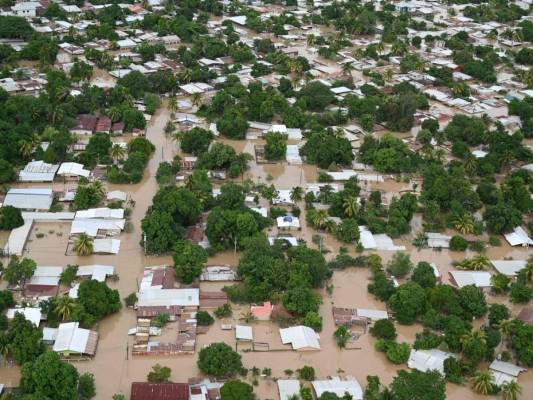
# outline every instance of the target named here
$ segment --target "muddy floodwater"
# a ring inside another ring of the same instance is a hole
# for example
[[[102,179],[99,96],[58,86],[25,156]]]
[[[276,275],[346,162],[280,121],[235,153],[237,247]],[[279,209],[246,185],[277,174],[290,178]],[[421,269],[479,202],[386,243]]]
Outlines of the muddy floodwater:
[[[339,350],[331,335],[335,329],[331,306],[367,308],[385,310],[385,304],[376,300],[366,292],[370,271],[363,269],[351,269],[335,272],[329,284],[333,286],[331,294],[321,291],[323,298],[320,313],[323,317],[323,330],[320,335],[321,351],[297,353],[282,345],[278,328],[267,320],[254,324],[254,339],[281,351],[261,352],[242,352],[245,367],[272,368],[272,377],[283,378],[287,369],[295,370],[305,365],[313,365],[319,380],[335,374],[352,374],[365,387],[367,375],[378,375],[384,384],[390,384],[399,367],[386,360],[385,355],[374,350],[375,339],[359,329],[361,336],[349,344],[347,350]],[[157,147],[142,181],[135,185],[108,185],[108,190],[126,190],[136,203],[131,216],[134,232],[120,235],[121,249],[117,256],[96,255],[85,257],[65,255],[70,223],[39,223],[35,225],[28,242],[26,254],[40,265],[100,264],[113,265],[120,278],[117,282],[108,281],[109,286],[118,290],[122,299],[136,290],[144,268],[153,265],[172,264],[171,257],[146,257],[140,245],[140,222],[157,189],[155,173],[161,160],[170,161],[177,153],[177,145],[163,134],[163,127],[170,116],[165,106],[153,117],[146,135]],[[185,383],[188,378],[200,375],[196,365],[196,355],[160,357],[131,357],[133,338],[127,335],[128,330],[136,325],[136,313],[128,308],[102,320],[96,328],[101,336],[94,360],[74,363],[80,373],[89,372],[95,374],[98,399],[110,399],[116,393],[124,394],[128,399],[132,381],[144,381],[153,364],[160,363],[172,369],[172,381]],[[257,182],[272,183],[279,189],[287,189],[317,181],[317,168],[312,165],[295,166],[282,164],[257,165],[253,162],[245,177]],[[412,236],[395,239],[397,245],[405,245],[415,263],[423,260],[436,263],[445,283],[449,282],[452,261],[465,257],[464,253],[412,249]],[[233,305],[233,316],[224,320],[217,320],[205,335],[197,335],[196,352],[209,343],[223,341],[235,347],[235,332],[221,330],[221,323],[237,325],[240,313],[249,310],[247,306]],[[512,248],[505,244],[500,247],[489,249],[487,255],[495,260],[510,257],[526,260],[529,250]],[[380,190],[397,194],[401,191],[412,189],[412,184],[397,182],[391,179],[379,184],[362,184],[364,191]],[[278,399],[277,384],[270,378],[260,380],[255,392],[260,399]],[[17,386],[19,378],[19,368],[14,365],[0,364],[0,381],[8,386]],[[475,395],[469,386],[447,385],[447,398],[458,400],[483,398]],[[210,258],[208,264],[236,264],[240,255],[228,250]],[[262,144],[260,140],[236,141],[217,139],[240,150],[254,154],[254,144]],[[420,325],[398,327],[398,340],[412,343]],[[302,229],[291,233],[308,241],[308,246],[317,247],[310,241],[314,232],[306,227],[304,212],[301,217]],[[329,235],[324,235],[324,246],[333,251],[326,256],[330,258],[338,253],[341,244]],[[533,393],[533,375],[529,372],[519,375],[525,394]],[[177,337],[176,324],[169,324],[163,331],[163,338]],[[209,291],[221,290],[223,283],[202,283],[202,289]],[[56,183],[54,189],[75,188],[75,183]],[[378,251],[385,263],[394,252]],[[502,302],[501,298],[488,295],[488,302]],[[48,185],[36,184],[22,184],[18,187],[42,187]],[[511,307],[515,316],[521,307]],[[422,222],[415,218],[414,225],[419,227]],[[113,141],[124,141],[129,138],[114,138]],[[46,237],[38,238],[36,233],[43,233]],[[348,249],[355,256],[354,245]],[[247,346],[239,344],[240,352]],[[6,238],[3,234],[0,239],[3,243]]]

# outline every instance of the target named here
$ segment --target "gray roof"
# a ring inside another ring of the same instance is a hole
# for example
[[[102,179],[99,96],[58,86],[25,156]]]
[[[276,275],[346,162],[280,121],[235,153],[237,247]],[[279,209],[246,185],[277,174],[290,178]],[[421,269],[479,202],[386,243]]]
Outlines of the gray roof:
[[[44,210],[49,210],[53,200],[52,189],[10,189],[7,194],[4,201],[4,206],[10,205],[20,209],[37,210],[37,209]]]

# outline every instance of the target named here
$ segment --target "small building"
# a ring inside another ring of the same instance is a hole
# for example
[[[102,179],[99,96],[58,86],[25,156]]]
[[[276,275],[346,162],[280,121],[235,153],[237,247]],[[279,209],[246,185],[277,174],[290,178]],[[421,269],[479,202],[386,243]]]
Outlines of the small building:
[[[273,305],[269,302],[264,302],[262,306],[251,306],[251,311],[254,316],[259,320],[269,320],[271,316],[273,308]]]
[[[527,262],[526,260],[490,260],[493,267],[500,273],[510,277],[514,277],[517,276],[518,272],[526,266]]]
[[[62,163],[57,173],[59,175],[63,176],[67,178],[77,178],[81,177],[88,178],[90,174],[90,171],[85,169],[83,165],[78,163],[72,162],[66,162]]]
[[[106,277],[114,274],[114,267],[106,265],[88,265],[86,266],[79,266],[76,275],[78,277],[87,278],[92,280],[96,280],[103,283],[106,279]]]
[[[225,281],[232,281],[236,280],[236,273],[230,265],[223,265],[219,266],[205,266],[200,277],[200,281],[218,281],[216,282]]]
[[[489,369],[491,372],[495,379],[495,384],[499,386],[506,382],[512,382],[517,380],[520,372],[528,371],[526,369],[511,363],[495,360],[490,364]]]
[[[23,210],[41,210],[48,211],[53,201],[53,196],[52,189],[39,189],[35,188],[21,189],[10,189],[6,195],[4,201],[3,206],[11,206]]]
[[[252,326],[248,326],[236,325],[236,331],[235,329],[236,336],[236,340],[239,341],[253,341],[253,330]]]
[[[108,192],[106,197],[107,201],[119,201],[123,202],[127,200],[127,193],[122,191],[116,190],[114,191],[112,191]]]
[[[13,229],[10,234],[6,244],[4,248],[4,255],[8,256],[15,255],[20,256],[22,255],[33,225],[34,220],[30,219],[24,219],[24,224],[20,227]]]
[[[444,376],[444,361],[451,357],[458,358],[455,354],[449,353],[443,351],[438,349],[424,350],[416,350],[412,349],[407,363],[409,368],[416,369],[425,372],[432,370],[437,370]]]
[[[299,397],[300,389],[300,382],[297,380],[283,380],[281,379],[277,381],[280,400],[288,400],[295,396]]]
[[[63,356],[84,355],[93,356],[96,351],[98,340],[98,333],[90,330],[79,328],[79,322],[61,323],[57,329],[57,333],[53,347],[53,351]]]
[[[511,246],[521,246],[526,247],[530,245],[533,245],[533,241],[523,229],[519,226],[514,228],[513,232],[508,233],[504,235],[506,239]]]
[[[289,327],[291,328],[280,329],[280,333],[283,344],[291,344],[293,349],[297,351],[315,351],[321,349],[320,345],[318,341],[320,337],[314,330],[308,327],[304,326]]]
[[[197,307],[200,305],[199,300],[199,289],[189,288],[183,289],[142,289],[138,294],[138,306],[141,307],[175,306],[186,307]]]
[[[445,235],[438,233],[427,233],[428,241],[428,247],[433,248],[449,248],[449,241],[450,243],[452,237],[447,235]]]
[[[313,381],[312,384],[314,390],[317,397],[319,397],[326,392],[334,393],[341,399],[347,392],[351,396],[353,400],[363,400],[363,393],[361,385],[358,382],[355,377],[349,375],[342,379],[338,376],[332,376],[330,380],[317,381]]]
[[[47,296],[56,296],[59,289],[59,282],[60,276],[63,271],[63,267],[47,266],[37,266],[32,277],[26,287],[26,294],[32,296],[36,295]]]
[[[189,400],[189,385],[184,383],[160,382],[162,383],[138,382],[133,382],[131,388],[131,400]]]
[[[59,165],[55,165],[46,163],[41,160],[29,162],[19,174],[19,182],[53,182],[55,175],[59,168]]]
[[[477,287],[482,288],[491,287],[491,275],[489,272],[481,271],[450,271],[451,279],[451,283],[455,285],[460,288],[470,285],[474,285]]]
[[[300,228],[300,223],[298,218],[293,216],[281,216],[276,219],[278,229],[279,228],[288,228],[290,229],[291,227],[296,228]]]
[[[70,130],[71,133],[81,135],[89,135],[95,132],[98,120],[98,117],[96,116],[84,114],[85,115],[78,115],[76,118],[76,123]]]
[[[533,325],[533,307],[529,306],[527,306],[522,309],[520,313],[518,314],[517,319],[525,323],[526,324]]]
[[[120,240],[115,239],[111,239],[105,238],[107,239],[95,239],[93,242],[93,254],[118,254],[120,247]]]
[[[6,315],[8,320],[12,320],[15,316],[15,314],[19,313],[23,314],[26,319],[31,322],[34,326],[38,327],[42,318],[41,308],[24,307],[26,308],[12,308],[7,311]]]

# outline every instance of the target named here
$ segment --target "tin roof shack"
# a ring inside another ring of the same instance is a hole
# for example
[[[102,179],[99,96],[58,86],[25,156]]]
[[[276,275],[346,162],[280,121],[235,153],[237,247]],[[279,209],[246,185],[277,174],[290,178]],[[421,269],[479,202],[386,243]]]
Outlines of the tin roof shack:
[[[80,266],[77,271],[76,276],[87,279],[96,280],[100,282],[105,282],[107,275],[114,275],[114,267],[106,265],[89,265],[85,266]]]
[[[269,302],[264,302],[262,306],[252,306],[251,309],[252,314],[259,320],[269,320],[271,316],[273,308],[273,305]]]
[[[43,296],[56,296],[59,290],[59,280],[60,276],[63,271],[63,267],[47,266],[37,266],[32,277],[26,287],[26,294],[30,296],[34,296],[38,295]]]
[[[490,260],[492,265],[498,272],[503,274],[509,277],[513,277],[517,276],[518,272],[524,268],[527,262],[526,260]]]
[[[24,308],[16,308],[8,309],[6,315],[9,320],[13,319],[16,313],[22,313],[27,320],[33,323],[34,326],[38,327],[42,319],[42,315],[41,308],[35,308],[28,307]]]
[[[232,281],[236,280],[236,273],[230,265],[223,265],[219,266],[205,266],[200,277],[200,281]]]
[[[5,197],[3,205],[5,206],[9,205],[22,210],[41,210],[48,211],[51,205],[52,205],[53,197],[52,189],[45,189],[30,188],[26,189],[10,189]]]
[[[459,358],[454,354],[445,352],[437,349],[425,350],[415,350],[411,350],[409,359],[407,364],[409,368],[414,368],[419,370],[425,372],[432,370],[436,370],[444,375],[444,361],[450,357]]]
[[[191,378],[188,380],[189,386],[189,400],[220,400],[220,389],[223,385],[223,382],[218,382],[213,380],[207,379],[200,380],[199,378]]]
[[[25,219],[24,224],[20,227],[13,229],[10,234],[7,242],[4,248],[4,254],[8,256],[13,255],[21,256],[32,228],[34,220],[30,219]]]
[[[178,383],[164,382],[160,383],[140,382],[133,382],[131,388],[131,400],[189,400],[189,385],[184,383]]]
[[[451,283],[460,288],[469,285],[474,285],[480,288],[487,288],[492,286],[490,278],[491,278],[491,274],[489,272],[481,271],[450,271],[451,279],[450,278]]]
[[[74,356],[94,356],[97,347],[98,339],[98,333],[90,330],[79,328],[79,322],[71,322],[69,323],[64,323],[59,325],[53,348],[54,351],[63,356],[69,357]]]
[[[520,313],[518,314],[517,319],[525,323],[526,324],[533,325],[533,307],[527,306],[522,309]]]
[[[299,397],[300,389],[300,382],[297,380],[278,380],[277,383],[279,392],[280,400],[288,400],[294,396]]]
[[[85,169],[83,165],[79,163],[71,162],[62,163],[58,171],[57,170],[57,175],[60,175],[66,178],[79,178],[81,177],[88,178],[90,174],[90,171]]]
[[[320,397],[323,393],[328,392],[336,394],[339,398],[343,397],[346,392],[351,396],[353,400],[363,400],[363,394],[362,389],[355,377],[348,375],[344,379],[338,376],[332,376],[330,380],[317,381],[313,381],[312,384],[314,390],[317,397]]]
[[[280,329],[280,333],[283,344],[292,344],[293,350],[300,351],[312,351],[321,350],[319,342],[319,335],[312,329],[308,327],[304,326],[289,327],[291,328]]]

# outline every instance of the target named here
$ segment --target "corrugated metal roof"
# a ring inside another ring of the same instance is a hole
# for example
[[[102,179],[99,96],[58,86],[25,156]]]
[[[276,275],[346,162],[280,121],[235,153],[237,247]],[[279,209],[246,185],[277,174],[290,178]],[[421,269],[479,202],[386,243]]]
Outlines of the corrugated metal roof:
[[[253,328],[250,326],[248,326],[236,325],[236,339],[238,340],[253,341]]]
[[[290,396],[299,395],[300,389],[300,382],[297,380],[278,380],[277,382],[280,396],[280,400],[289,400]]]
[[[20,227],[13,229],[10,234],[7,242],[4,248],[4,253],[7,255],[22,255],[24,248],[32,228],[33,220],[24,220],[24,225]]]
[[[120,208],[121,209],[112,209],[105,207],[96,208],[85,210],[81,210],[76,212],[75,220],[92,219],[124,219],[124,209]]]
[[[490,287],[492,286],[490,278],[491,278],[491,274],[489,272],[479,271],[449,271],[458,287],[461,288],[468,285],[474,285],[477,287]]]
[[[142,289],[138,295],[138,306],[144,306],[148,307],[153,306],[199,306],[199,289]]]
[[[4,200],[3,206],[9,205],[20,209],[35,210],[49,210],[53,200],[52,189],[10,189]]]
[[[35,308],[28,307],[24,308],[14,308],[8,310],[6,314],[8,319],[13,319],[16,313],[20,313],[24,315],[27,320],[31,322],[37,327],[39,326],[41,319],[42,314],[41,312],[41,308]]]
[[[59,325],[55,342],[53,347],[53,351],[60,352],[73,352],[83,354],[88,354],[93,355],[96,348],[96,343],[92,343],[97,339],[96,332],[91,332],[90,330],[79,328],[79,322],[71,322],[69,323],[64,323]]]
[[[334,377],[330,380],[317,381],[313,381],[312,384],[318,398],[325,392],[330,392],[335,394],[341,398],[347,393],[351,395],[353,400],[363,400],[363,394],[361,386],[356,379],[352,376],[346,376],[347,380],[342,380],[338,377]]]
[[[451,353],[448,353],[437,349],[425,350],[416,350],[412,349],[409,358],[408,363],[407,362],[409,368],[414,368],[424,372],[431,370],[436,370],[443,374],[444,372],[444,361],[450,357],[457,358],[457,356]]]
[[[524,268],[527,262],[526,260],[491,260],[490,262],[497,271],[505,275],[510,276],[516,276],[519,271]]]
[[[320,350],[321,348],[319,342],[318,343],[319,336],[314,330],[308,327],[304,326],[298,326],[282,329],[280,329],[280,333],[283,344],[292,344],[293,349],[297,350],[304,349],[311,349]]]
[[[93,253],[114,254],[118,254],[120,247],[120,240],[116,239],[95,239],[93,242]]]
[[[388,315],[387,311],[376,310],[368,309],[356,308],[357,316],[369,318],[370,320],[375,321],[382,319],[388,319]]]
[[[522,372],[526,371],[526,369],[510,363],[497,360],[495,360],[490,364],[489,369],[509,375],[513,376],[514,377],[518,377],[519,373]]]

